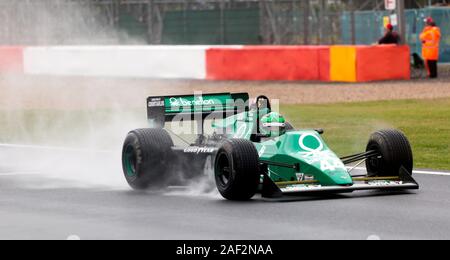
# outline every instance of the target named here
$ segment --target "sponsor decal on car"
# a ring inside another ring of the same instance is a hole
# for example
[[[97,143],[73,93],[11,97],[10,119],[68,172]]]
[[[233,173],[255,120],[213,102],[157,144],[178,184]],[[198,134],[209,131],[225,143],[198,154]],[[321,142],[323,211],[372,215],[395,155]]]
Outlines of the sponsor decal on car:
[[[299,145],[302,150],[300,153],[310,165],[319,165],[322,171],[327,171],[332,172],[337,170],[341,170],[346,171],[345,165],[342,162],[332,151],[324,149],[325,145],[319,137],[313,134],[307,133],[309,134],[303,134],[299,139]],[[314,145],[312,147],[310,143],[312,139]]]
[[[368,185],[373,186],[391,186],[402,185],[403,183],[403,181],[396,181],[380,180],[374,180],[376,181],[371,181],[367,182]]]
[[[215,152],[216,152],[217,148],[209,147],[203,147],[191,146],[184,149],[184,153],[201,154],[211,154]]]
[[[209,106],[216,105],[216,103],[214,99],[205,99],[201,96],[197,97],[195,97],[194,100],[190,100],[186,99],[173,97],[169,99],[170,103],[170,104],[172,107],[191,106]]]
[[[148,107],[164,107],[164,100],[161,98],[154,98],[148,101]]]
[[[324,186],[320,185],[312,184],[314,185],[292,185],[279,189],[283,192],[299,192],[312,190],[321,188]]]

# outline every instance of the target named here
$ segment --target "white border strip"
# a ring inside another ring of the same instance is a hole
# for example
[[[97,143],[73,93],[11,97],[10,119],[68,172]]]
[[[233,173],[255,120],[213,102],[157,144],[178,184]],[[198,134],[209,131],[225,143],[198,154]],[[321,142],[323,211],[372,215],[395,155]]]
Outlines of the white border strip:
[[[432,171],[419,170],[415,170],[414,172],[413,170],[413,174],[433,175],[446,176],[450,176],[450,172]],[[362,170],[363,171],[367,169],[363,167],[357,167],[354,169],[358,170]]]
[[[415,170],[417,171],[413,171],[413,173],[417,174],[430,175],[435,175],[446,176],[450,176],[450,173],[448,172],[431,171]]]

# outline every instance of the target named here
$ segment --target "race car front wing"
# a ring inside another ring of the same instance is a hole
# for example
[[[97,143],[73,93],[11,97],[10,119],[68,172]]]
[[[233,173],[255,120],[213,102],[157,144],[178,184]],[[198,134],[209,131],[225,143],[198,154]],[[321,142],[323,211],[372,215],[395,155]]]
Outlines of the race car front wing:
[[[348,186],[325,186],[315,181],[282,182],[273,182],[269,176],[265,175],[261,191],[262,196],[268,198],[278,198],[284,195],[297,195],[308,194],[310,195],[328,193],[332,194],[345,193],[350,193],[355,191],[370,190],[383,190],[388,191],[411,190],[415,190],[419,189],[419,185],[408,171],[402,166],[399,172],[399,176],[387,177],[373,177],[353,178],[354,185]]]

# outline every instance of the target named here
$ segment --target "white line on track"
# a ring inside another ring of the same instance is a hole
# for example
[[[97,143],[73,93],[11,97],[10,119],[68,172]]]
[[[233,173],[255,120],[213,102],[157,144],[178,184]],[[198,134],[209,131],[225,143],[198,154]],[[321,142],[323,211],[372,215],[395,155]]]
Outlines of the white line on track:
[[[23,148],[24,149],[33,149],[40,150],[59,151],[74,152],[93,153],[106,153],[110,154],[111,153],[115,153],[115,151],[111,150],[102,150],[92,149],[72,148],[65,147],[49,146],[28,145],[16,144],[0,144],[0,148],[4,148],[19,149]]]
[[[14,176],[25,175],[33,175],[42,174],[38,172],[7,172],[5,173],[0,173],[0,177]]]
[[[413,173],[415,174],[432,175],[446,176],[450,176],[450,172],[431,171],[419,170],[414,170]],[[356,170],[366,170],[366,168],[362,167],[357,167]]]

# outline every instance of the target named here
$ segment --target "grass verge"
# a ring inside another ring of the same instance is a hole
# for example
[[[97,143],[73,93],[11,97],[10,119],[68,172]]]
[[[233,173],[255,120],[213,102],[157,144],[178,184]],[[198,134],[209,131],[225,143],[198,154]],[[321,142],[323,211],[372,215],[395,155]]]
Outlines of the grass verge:
[[[281,107],[282,113],[298,128],[321,128],[325,129],[324,137],[330,147],[341,156],[363,151],[369,136],[373,131],[385,128],[398,128],[408,136],[413,147],[416,168],[424,168],[446,170],[450,170],[450,99],[436,99],[434,100],[410,100],[355,103],[318,105],[289,105]]]

